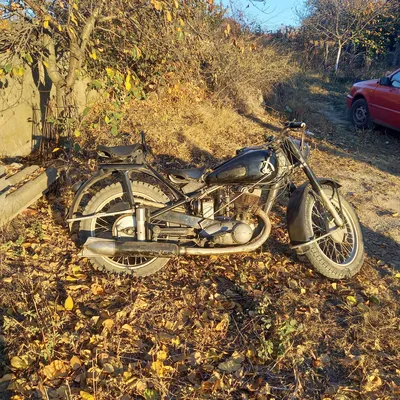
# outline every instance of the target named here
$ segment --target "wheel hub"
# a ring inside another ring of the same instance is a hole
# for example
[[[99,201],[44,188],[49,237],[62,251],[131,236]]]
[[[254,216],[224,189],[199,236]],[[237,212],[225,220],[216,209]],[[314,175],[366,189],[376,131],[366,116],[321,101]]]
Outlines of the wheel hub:
[[[343,243],[345,238],[345,235],[346,231],[344,227],[337,227],[335,223],[334,222],[330,222],[329,225],[329,231],[335,231],[329,236],[337,243]]]
[[[136,217],[132,215],[122,215],[115,221],[112,228],[112,232],[113,236],[118,238],[125,237],[133,238],[136,237]]]
[[[356,120],[361,123],[365,121],[367,117],[367,110],[363,107],[361,106],[357,108],[355,114]]]

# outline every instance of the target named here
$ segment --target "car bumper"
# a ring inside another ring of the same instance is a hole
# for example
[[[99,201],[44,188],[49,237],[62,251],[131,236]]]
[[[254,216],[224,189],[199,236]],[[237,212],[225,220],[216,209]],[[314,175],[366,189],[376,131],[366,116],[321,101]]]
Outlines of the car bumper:
[[[352,105],[353,97],[353,95],[352,97],[349,93],[346,98],[347,106],[348,109],[350,109]]]

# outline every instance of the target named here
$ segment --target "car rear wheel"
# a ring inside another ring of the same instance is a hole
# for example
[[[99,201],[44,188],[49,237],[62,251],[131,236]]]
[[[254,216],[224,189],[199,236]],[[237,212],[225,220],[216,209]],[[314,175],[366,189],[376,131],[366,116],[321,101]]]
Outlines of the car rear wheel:
[[[358,128],[370,128],[371,126],[371,122],[370,115],[368,107],[368,105],[365,99],[358,99],[352,104],[351,111],[351,115],[353,124]]]

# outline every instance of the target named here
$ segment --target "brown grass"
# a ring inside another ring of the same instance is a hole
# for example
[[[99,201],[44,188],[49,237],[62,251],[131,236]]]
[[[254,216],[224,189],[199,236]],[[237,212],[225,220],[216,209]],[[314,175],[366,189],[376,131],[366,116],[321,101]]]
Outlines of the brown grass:
[[[121,130],[129,133],[128,141],[134,142],[139,140],[139,132],[143,130],[152,149],[158,157],[169,156],[168,162],[175,162],[179,164],[214,164],[216,160],[230,156],[240,147],[262,143],[263,139],[263,133],[267,132],[268,117],[262,125],[249,118],[241,116],[231,108],[220,104],[216,104],[206,100],[195,102],[188,98],[181,98],[169,97],[160,100],[155,96],[145,101],[135,101],[126,106],[125,116],[121,124]],[[96,143],[118,143],[118,138],[116,139],[108,132],[106,124],[103,123],[88,133],[87,143],[92,146]],[[279,122],[271,117],[271,127],[279,126]]]

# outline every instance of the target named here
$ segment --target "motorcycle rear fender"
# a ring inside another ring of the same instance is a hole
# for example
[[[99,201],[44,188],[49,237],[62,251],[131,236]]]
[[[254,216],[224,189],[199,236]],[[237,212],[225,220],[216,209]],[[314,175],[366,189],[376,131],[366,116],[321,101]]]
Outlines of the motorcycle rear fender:
[[[306,225],[304,222],[305,209],[307,196],[312,189],[310,182],[305,182],[305,183],[297,187],[292,194],[289,201],[287,209],[287,224],[289,237],[292,245],[297,245],[308,242],[313,238],[307,234]],[[329,185],[333,188],[341,187],[341,185],[332,179],[326,178],[317,178],[321,185]],[[302,253],[303,252],[308,250],[305,248],[301,248]]]
[[[67,219],[72,219],[75,215],[78,210],[83,197],[89,188],[95,184],[109,177],[114,173],[129,169],[129,171],[136,172],[144,173],[156,178],[159,178],[154,175],[150,169],[143,165],[127,164],[100,164],[99,169],[96,174],[95,174],[80,186],[76,192],[72,203],[68,211],[67,215]],[[69,225],[70,230],[72,229],[74,222],[70,222]]]

